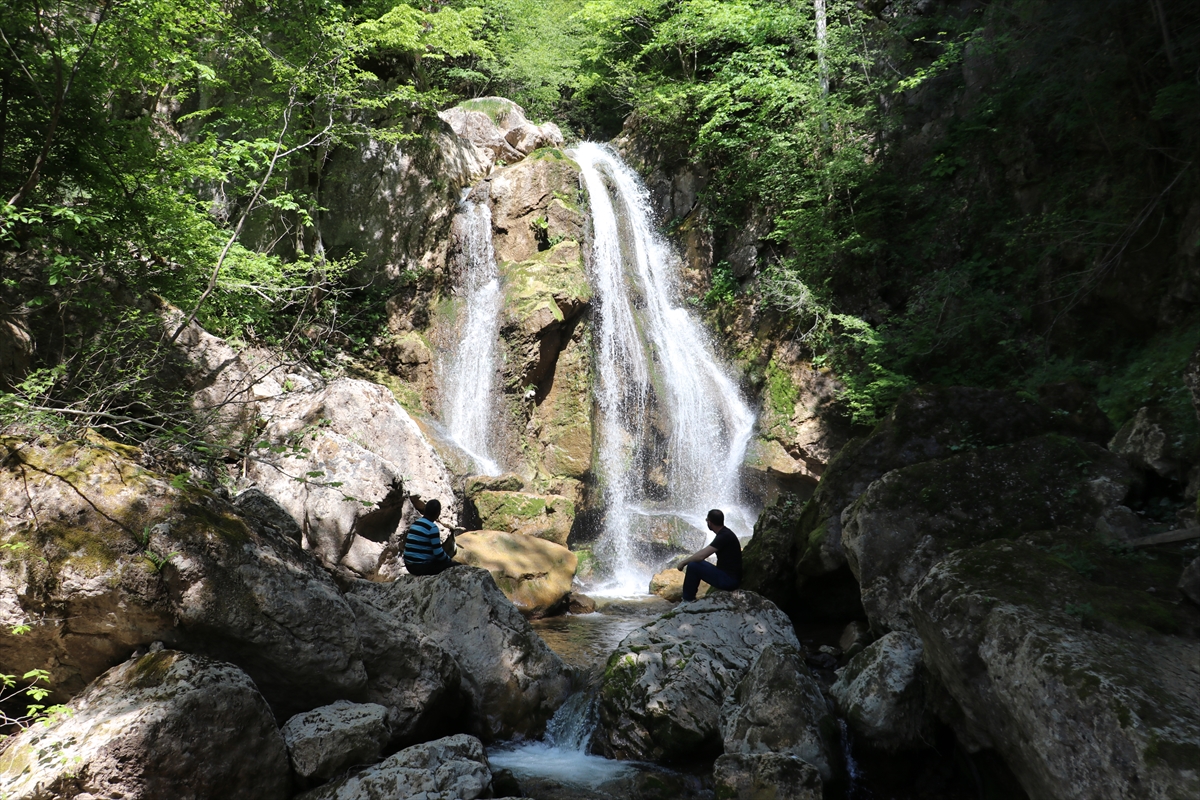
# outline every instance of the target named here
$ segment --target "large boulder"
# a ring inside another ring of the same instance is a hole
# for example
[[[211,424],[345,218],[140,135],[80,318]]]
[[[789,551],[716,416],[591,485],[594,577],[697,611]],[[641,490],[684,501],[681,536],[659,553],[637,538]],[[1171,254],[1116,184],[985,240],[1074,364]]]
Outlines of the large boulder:
[[[458,663],[451,654],[413,624],[375,606],[359,595],[351,593],[346,598],[354,612],[361,643],[361,654],[367,675],[365,699],[386,708],[392,744],[405,745],[455,732],[462,705],[460,692],[461,672]]]
[[[1180,425],[1167,409],[1152,406],[1139,409],[1129,421],[1120,428],[1109,443],[1109,449],[1124,456],[1137,468],[1155,473],[1162,477],[1179,481],[1186,480],[1188,467],[1192,458],[1188,445],[1192,444]]]
[[[537,537],[499,531],[480,531],[458,535],[457,540],[459,551],[455,559],[469,565],[486,569],[507,598],[525,614],[538,616],[557,605],[569,594],[577,563],[577,556],[564,546]]]
[[[498,97],[473,98],[439,113],[442,120],[449,124],[456,134],[464,138],[489,155],[490,164],[499,161],[511,164],[520,160],[528,152],[515,149],[506,139],[506,134],[511,130],[528,125],[524,110],[513,101]]]
[[[850,566],[860,584],[863,605],[874,628],[881,630],[911,630],[907,595],[933,564],[950,552],[996,538],[1014,538],[1028,532],[1068,526],[1091,530],[1105,512],[1121,503],[1134,479],[1124,461],[1098,446],[1050,433],[1008,446],[980,450],[891,471],[871,485],[845,514],[842,536]]]
[[[495,171],[488,179],[487,190],[493,221],[495,254],[500,263],[517,263],[529,261],[553,244],[568,240],[578,243],[583,241],[586,229],[581,204],[578,164],[558,149],[546,149],[518,163]]]
[[[463,691],[469,705],[465,718],[471,730],[486,740],[508,739],[515,735],[537,736],[570,691],[570,678],[562,661],[553,653],[501,591],[486,570],[460,565],[435,576],[424,577],[404,576],[389,585],[357,581],[351,592],[364,602],[413,625],[453,656],[461,669]]]
[[[715,761],[713,774],[717,797],[726,800],[821,800],[824,794],[818,769],[797,757],[783,754],[764,753],[750,754],[724,754]]]
[[[456,525],[461,508],[454,495],[450,473],[414,421],[385,387],[361,380],[339,379],[318,392],[295,392],[275,399],[265,411],[269,421],[261,436],[262,447],[248,465],[247,477],[295,518],[303,531],[305,545],[330,569],[345,568],[366,578],[375,574],[385,542],[417,514],[404,500],[407,493],[442,500],[444,523]]]
[[[629,634],[609,657],[599,690],[599,723],[594,739],[600,750],[610,757],[645,760],[689,760],[722,752],[721,709],[766,646],[773,645],[798,651],[799,645],[788,618],[769,601],[748,591],[723,592],[680,606]]]
[[[727,698],[722,713],[722,733],[725,754],[778,754],[794,756],[815,767],[824,782],[833,779],[837,736],[836,722],[818,684],[808,669],[799,653],[769,644],[762,651],[731,697]]]
[[[526,122],[507,131],[504,136],[505,141],[514,149],[522,155],[527,155],[540,148],[547,147],[560,148],[565,142],[560,129],[553,123],[545,123],[541,125]]]
[[[328,780],[348,766],[379,761],[384,747],[390,739],[390,731],[387,721],[388,710],[377,704],[361,704],[339,701],[333,704],[295,715],[284,724],[281,730],[292,767],[301,778],[319,781]]]
[[[460,734],[413,746],[397,753],[372,767],[299,796],[298,800],[394,800],[401,798],[428,800],[472,800],[485,796],[491,785],[491,775],[482,743],[475,737]]]
[[[138,648],[157,640],[236,663],[249,674],[279,713],[288,714],[362,692],[366,680],[353,613],[328,574],[291,539],[245,525],[230,504],[203,490],[177,486],[137,465],[138,451],[96,438],[56,445],[10,440],[3,443],[3,468],[0,472],[0,540],[8,554],[0,563],[0,619],[6,626],[29,625],[27,634],[0,638],[0,672],[22,674],[31,669],[47,669],[57,699],[66,699]]]
[[[575,518],[574,503],[566,497],[503,491],[481,491],[474,495],[473,500],[482,528],[492,531],[503,531],[543,539],[561,546],[565,546]]]
[[[0,794],[11,800],[40,800],[51,797],[82,798],[118,797],[134,800],[182,799],[283,800],[291,795],[291,780],[284,743],[271,711],[249,677],[232,665],[169,650],[162,650],[128,661],[110,670],[69,704],[70,712],[25,729],[8,742],[0,762]]]
[[[805,595],[806,584],[845,568],[846,554],[842,539],[842,513],[876,480],[892,470],[970,450],[1008,444],[1049,431],[1072,428],[1071,417],[1051,413],[1051,409],[1020,393],[971,388],[923,386],[903,394],[890,414],[868,436],[851,440],[829,463],[812,498],[801,507],[787,494],[765,509],[744,552],[743,587],[759,592],[792,613]]]
[[[1053,551],[1049,537],[1028,536],[1022,541],[995,540],[948,556],[929,571],[911,594],[912,619],[924,645],[924,663],[958,704],[946,718],[968,749],[992,748],[999,752],[1033,800],[1073,800],[1087,798],[1179,798],[1200,796],[1200,649],[1186,609],[1144,589],[1163,572],[1163,564],[1126,560],[1105,564],[1102,550],[1083,551],[1084,537],[1071,542],[1077,552]],[[1087,553],[1094,581],[1082,576],[1079,553]],[[1188,637],[1168,635],[1191,624],[1193,631]],[[1137,588],[1095,582],[1110,578]]]
[[[895,631],[884,636],[864,649],[838,672],[838,677],[830,691],[840,712],[858,738],[874,747],[889,751],[920,749],[930,740],[931,720],[927,707],[921,662],[923,647],[919,637],[911,633]]]

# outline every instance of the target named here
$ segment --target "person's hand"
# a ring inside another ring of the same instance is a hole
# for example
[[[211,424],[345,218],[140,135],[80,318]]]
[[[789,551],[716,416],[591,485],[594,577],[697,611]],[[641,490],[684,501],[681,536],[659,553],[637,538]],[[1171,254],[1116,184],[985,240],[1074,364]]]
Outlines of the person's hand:
[[[680,561],[675,568],[679,571],[684,571],[686,566],[688,562],[686,561]]]

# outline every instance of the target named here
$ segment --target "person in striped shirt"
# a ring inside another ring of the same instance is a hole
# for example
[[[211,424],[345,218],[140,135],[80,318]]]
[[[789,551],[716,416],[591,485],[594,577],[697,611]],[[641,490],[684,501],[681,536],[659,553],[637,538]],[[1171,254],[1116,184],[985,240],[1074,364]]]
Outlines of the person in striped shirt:
[[[410,574],[420,576],[435,575],[456,564],[447,553],[447,549],[453,550],[454,534],[450,533],[449,547],[443,546],[436,520],[440,513],[441,507],[439,500],[431,499],[418,506],[419,498],[413,497],[413,503],[423,515],[413,522],[407,530],[403,558],[406,569]]]

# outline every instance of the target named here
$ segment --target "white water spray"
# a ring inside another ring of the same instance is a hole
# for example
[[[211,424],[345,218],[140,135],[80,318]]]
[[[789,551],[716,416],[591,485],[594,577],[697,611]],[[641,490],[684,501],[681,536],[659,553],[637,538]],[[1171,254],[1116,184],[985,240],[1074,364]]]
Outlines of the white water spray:
[[[502,471],[492,454],[492,426],[498,358],[499,323],[502,299],[492,239],[492,218],[487,203],[467,200],[454,222],[462,245],[460,269],[463,277],[460,288],[465,319],[461,325],[459,338],[442,371],[443,401],[443,420],[450,439],[471,457],[482,474],[497,475]]]
[[[588,192],[593,230],[591,275],[597,302],[597,401],[599,408],[599,466],[607,513],[600,556],[616,567],[610,593],[645,593],[652,565],[639,566],[638,546],[651,514],[671,513],[697,529],[688,546],[706,543],[702,520],[709,507],[723,508],[731,528],[745,536],[754,519],[741,505],[740,470],[756,418],[717,359],[705,330],[679,302],[677,256],[654,228],[648,193],[637,175],[604,146],[584,142],[574,151]],[[653,501],[646,477],[660,472],[665,480],[665,496]]]

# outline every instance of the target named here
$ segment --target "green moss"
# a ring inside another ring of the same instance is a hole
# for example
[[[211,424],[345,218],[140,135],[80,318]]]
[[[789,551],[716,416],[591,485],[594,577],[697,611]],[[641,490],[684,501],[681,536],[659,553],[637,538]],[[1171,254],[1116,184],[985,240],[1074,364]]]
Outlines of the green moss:
[[[1149,744],[1143,754],[1148,763],[1155,764],[1177,769],[1195,769],[1200,762],[1200,746],[1192,742],[1168,741],[1156,734],[1151,734]]]
[[[178,653],[166,650],[148,654],[138,660],[127,677],[127,682],[131,687],[140,688],[151,688],[159,686],[163,681],[178,658]]]
[[[773,360],[767,365],[766,373],[768,396],[773,411],[789,419],[793,414],[795,404],[799,397],[799,390],[794,383],[789,372]]]

